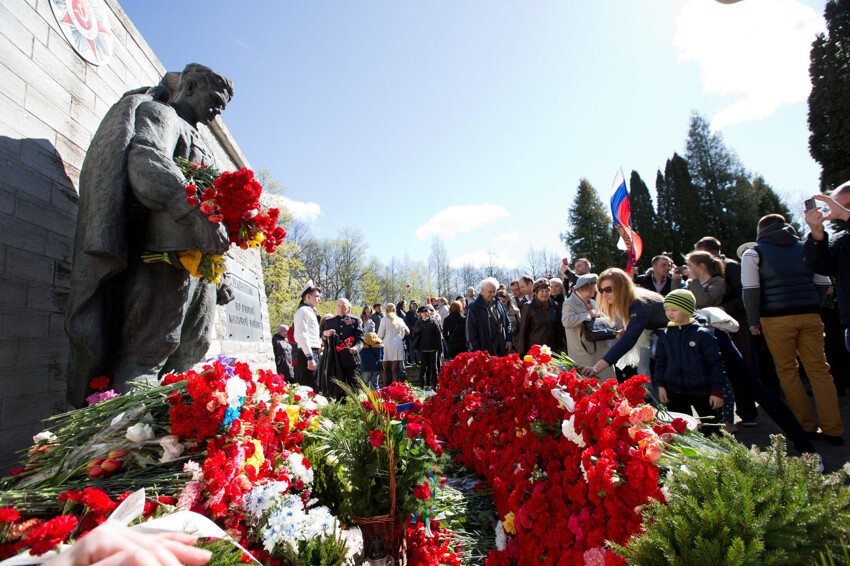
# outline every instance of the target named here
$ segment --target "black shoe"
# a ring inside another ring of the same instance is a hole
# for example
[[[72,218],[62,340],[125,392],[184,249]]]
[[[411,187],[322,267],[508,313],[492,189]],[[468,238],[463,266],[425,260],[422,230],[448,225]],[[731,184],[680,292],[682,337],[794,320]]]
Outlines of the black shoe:
[[[824,434],[821,434],[821,439],[830,444],[836,446],[843,446],[845,442],[843,436],[836,436]]]
[[[815,441],[821,440],[821,435],[820,433],[816,431],[812,432],[806,431],[806,435],[810,440]]]
[[[748,420],[743,420],[738,423],[737,424],[744,427],[754,427],[758,426],[758,423],[756,419],[746,419]]]

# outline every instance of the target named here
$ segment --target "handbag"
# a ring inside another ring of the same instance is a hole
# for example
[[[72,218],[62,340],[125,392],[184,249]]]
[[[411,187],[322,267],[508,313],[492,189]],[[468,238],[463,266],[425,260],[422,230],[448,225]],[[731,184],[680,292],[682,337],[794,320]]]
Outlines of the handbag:
[[[582,334],[585,341],[592,342],[615,339],[618,332],[611,326],[608,318],[604,317],[599,317],[583,322]]]

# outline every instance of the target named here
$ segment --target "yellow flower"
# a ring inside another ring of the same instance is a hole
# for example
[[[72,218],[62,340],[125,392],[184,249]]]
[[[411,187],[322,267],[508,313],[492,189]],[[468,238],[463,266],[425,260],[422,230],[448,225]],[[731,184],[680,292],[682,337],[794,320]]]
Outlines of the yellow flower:
[[[262,444],[259,440],[253,439],[250,442],[254,444],[255,448],[254,454],[248,459],[245,462],[243,469],[244,471],[244,466],[251,465],[253,466],[255,470],[258,470],[265,460],[263,451]]]
[[[202,255],[201,251],[197,249],[190,250],[178,251],[177,256],[181,264],[193,277],[200,278],[202,277],[198,270],[202,259]]]
[[[298,419],[300,411],[300,406],[296,404],[297,405],[286,405],[284,409],[289,417],[290,426],[290,430],[295,423]]]
[[[534,360],[532,356],[527,354],[523,357],[523,360],[524,362],[533,363]]]
[[[515,516],[513,512],[509,512],[505,517],[503,521],[503,528],[506,534],[517,534],[514,526],[514,520]]]

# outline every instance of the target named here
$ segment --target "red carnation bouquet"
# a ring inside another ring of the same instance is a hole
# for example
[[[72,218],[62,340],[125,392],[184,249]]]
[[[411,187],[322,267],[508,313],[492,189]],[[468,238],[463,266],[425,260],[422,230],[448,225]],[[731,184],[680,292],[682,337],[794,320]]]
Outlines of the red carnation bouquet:
[[[186,180],[186,202],[200,209],[212,223],[223,223],[227,228],[230,244],[244,249],[261,247],[268,253],[274,253],[286,237],[286,231],[277,224],[281,212],[276,208],[266,208],[260,204],[262,188],[251,170],[244,168],[238,171],[220,173],[217,169],[177,157],[174,161],[183,173]],[[173,252],[143,254],[145,262],[163,262],[182,265],[192,276],[212,282],[219,283],[225,271],[225,263],[222,255],[203,254],[198,248]]]

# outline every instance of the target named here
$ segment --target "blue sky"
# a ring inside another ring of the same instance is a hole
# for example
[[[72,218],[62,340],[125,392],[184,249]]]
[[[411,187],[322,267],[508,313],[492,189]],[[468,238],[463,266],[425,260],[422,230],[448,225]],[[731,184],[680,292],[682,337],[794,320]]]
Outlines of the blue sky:
[[[235,82],[236,95],[222,117],[255,170],[266,167],[286,188],[291,210],[309,222],[314,235],[332,238],[343,226],[361,229],[372,253],[386,263],[392,257],[428,260],[433,234],[439,234],[453,262],[474,262],[494,252],[507,268],[521,264],[529,246],[566,254],[559,238],[580,179],[586,177],[606,201],[617,169],[637,170],[652,191],[657,171],[675,151],[682,154],[691,110],[707,116],[750,171],[760,173],[796,210],[818,186],[819,168],[809,155],[807,141],[808,50],[816,32],[824,29],[822,0],[745,0],[728,6],[712,0],[611,0],[606,2],[445,0],[422,2],[232,2],[189,0],[168,3],[122,0],[121,5],[168,70],[180,70],[188,61],[209,65]]]

